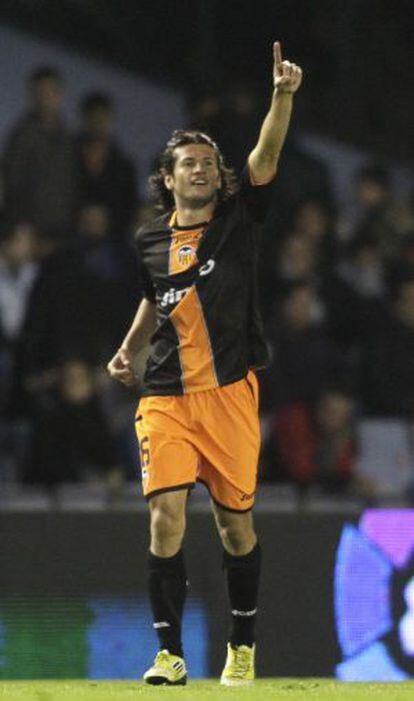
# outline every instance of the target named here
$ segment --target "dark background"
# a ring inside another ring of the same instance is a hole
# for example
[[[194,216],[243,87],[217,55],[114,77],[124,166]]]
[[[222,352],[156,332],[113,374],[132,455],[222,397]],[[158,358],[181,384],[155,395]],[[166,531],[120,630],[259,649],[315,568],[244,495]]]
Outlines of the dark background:
[[[347,142],[407,161],[414,154],[414,133],[409,115],[413,112],[414,92],[412,87],[414,4],[409,0],[321,0],[316,3],[300,0],[259,0],[252,2],[241,0],[181,0],[177,2],[162,0],[44,0],[2,0],[0,12],[0,20],[74,46],[85,52],[181,88],[191,101],[201,92],[220,90],[239,81],[247,82],[263,97],[265,86],[270,86],[271,44],[274,39],[281,39],[286,57],[303,66],[306,78],[298,105],[301,128],[329,134]]]

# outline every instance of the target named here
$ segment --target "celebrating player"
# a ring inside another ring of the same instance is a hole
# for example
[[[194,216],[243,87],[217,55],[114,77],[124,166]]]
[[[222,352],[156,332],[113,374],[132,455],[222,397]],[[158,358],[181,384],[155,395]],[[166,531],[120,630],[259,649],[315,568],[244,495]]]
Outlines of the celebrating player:
[[[161,156],[159,171],[150,178],[166,213],[138,231],[137,244],[144,277],[144,298],[122,345],[108,365],[109,374],[126,385],[136,384],[136,363],[150,347],[136,421],[141,460],[143,491],[150,508],[149,593],[160,649],[151,668],[143,676],[148,684],[186,684],[187,676],[181,640],[181,623],[187,584],[182,546],[187,498],[196,481],[204,482],[210,493],[212,508],[222,544],[232,622],[226,661],[220,682],[227,685],[247,684],[254,679],[255,631],[261,553],[252,520],[259,450],[258,388],[254,370],[267,364],[257,304],[256,264],[258,253],[258,226],[265,216],[278,161],[290,120],[293,96],[302,82],[301,68],[282,59],[280,43],[274,43],[273,97],[256,145],[251,153],[237,189],[232,172],[225,167],[219,148],[209,136],[197,131],[175,131]]]

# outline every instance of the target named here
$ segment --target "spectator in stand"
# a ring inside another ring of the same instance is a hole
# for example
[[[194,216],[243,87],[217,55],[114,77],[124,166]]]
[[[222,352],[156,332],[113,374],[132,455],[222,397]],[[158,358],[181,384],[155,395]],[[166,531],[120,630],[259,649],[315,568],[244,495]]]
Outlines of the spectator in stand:
[[[268,216],[266,228],[272,230],[285,230],[298,208],[304,200],[310,200],[322,203],[330,210],[334,209],[334,199],[328,170],[323,161],[316,158],[305,150],[293,132],[289,136],[285,144],[283,154],[283,164],[275,184],[271,210]],[[274,241],[274,237],[267,237],[269,241]]]
[[[125,244],[114,242],[109,236],[109,219],[107,211],[101,204],[92,202],[81,206],[77,216],[77,227],[72,238],[72,244],[63,251],[59,251],[44,260],[31,298],[22,351],[23,374],[29,375],[51,370],[59,365],[67,357],[78,357],[86,359],[96,367],[106,359],[109,350],[119,343],[124,333],[139,294],[139,282],[134,252]]]
[[[110,239],[108,214],[101,204],[87,203],[78,211],[78,224],[71,246],[51,254],[43,261],[31,296],[27,318],[19,349],[18,375],[21,380],[20,406],[24,407],[25,417],[33,427],[32,452],[23,476],[26,481],[49,484],[82,476],[87,466],[100,467],[110,475],[120,462],[116,448],[113,427],[103,405],[105,389],[101,384],[102,371],[100,365],[114,345],[118,344],[124,335],[139,294],[138,278],[134,253],[129,247]],[[65,454],[57,463],[57,458],[63,444]]]
[[[396,282],[387,311],[380,320],[377,328],[367,340],[363,350],[361,366],[361,391],[364,412],[366,416],[389,417],[404,417],[412,420],[414,415],[414,274]]]
[[[301,235],[293,233],[286,238],[282,245],[275,269],[276,274],[282,285],[287,286],[305,280],[315,280],[317,276],[318,266],[319,262],[317,252],[311,242]]]
[[[365,234],[362,232],[351,242],[348,248],[347,256],[340,261],[336,269],[338,275],[354,292],[361,300],[366,299],[370,299],[379,300],[385,297],[386,287],[386,267],[379,243],[369,230]]]
[[[357,237],[360,231],[365,232],[369,230],[379,245],[382,253],[387,260],[392,259],[397,253],[405,234],[414,227],[414,216],[410,208],[400,201],[396,200],[393,193],[390,175],[387,169],[379,164],[371,163],[359,170],[356,176],[355,190],[356,196],[349,215],[342,224],[343,233],[348,240]]]
[[[25,321],[30,294],[38,274],[37,253],[37,233],[32,225],[24,221],[3,220],[0,241],[0,390],[1,401],[0,407],[4,412],[8,407],[12,386],[13,372],[16,350]]]
[[[331,209],[324,201],[314,198],[307,197],[297,207],[293,217],[293,221],[291,229],[293,235],[301,237],[306,240],[315,252],[318,262],[318,266],[322,271],[333,264],[336,255],[337,241],[335,225]]]
[[[277,413],[270,435],[277,445],[280,476],[304,489],[316,484],[329,491],[344,491],[350,486],[354,471],[356,447],[353,432],[353,400],[340,389],[331,389],[324,392],[312,403],[297,403],[289,405]]]
[[[278,240],[271,251],[269,246],[266,255],[262,255],[261,272],[261,293],[264,318],[268,317],[277,291],[285,288],[291,284],[305,280],[313,283],[318,291],[319,318],[323,318],[325,309],[322,290],[325,277],[335,258],[336,252],[336,233],[332,215],[328,206],[323,202],[314,198],[305,198],[294,211],[287,227],[285,237],[272,237],[273,241]]]
[[[104,334],[107,340],[102,339],[97,356],[100,362],[105,360],[107,343],[117,344],[123,336],[133,313],[140,293],[137,261],[132,245],[118,241],[114,241],[110,235],[110,222],[109,213],[104,205],[94,202],[84,203],[78,213],[78,243],[76,249],[80,255],[87,274],[95,278],[102,289],[96,300],[96,309],[101,308],[99,327],[102,329],[101,334],[97,331],[97,336]]]
[[[328,333],[335,343],[345,351],[358,351],[359,347],[372,332],[384,311],[384,299],[387,292],[388,269],[380,245],[370,230],[359,234],[348,246],[342,259],[325,275],[322,293],[326,304],[326,321]]]
[[[285,292],[279,306],[279,313],[274,316],[268,337],[272,350],[273,359],[267,375],[263,392],[265,405],[271,410],[275,408],[282,407],[297,401],[302,402],[313,401],[320,392],[322,387],[333,384],[337,384],[347,378],[347,367],[341,354],[328,338],[324,329],[318,319],[318,307],[316,291],[310,282],[299,282],[290,286]]]
[[[51,67],[43,67],[36,70],[30,78],[28,83],[30,103],[28,112],[22,117],[14,128],[6,143],[2,167],[3,175],[5,208],[14,216],[32,222],[41,230],[60,242],[64,240],[69,233],[76,200],[76,171],[73,141],[60,116],[60,110],[63,94],[63,86],[61,77],[57,70]]]
[[[200,129],[210,135],[216,141],[220,141],[220,137],[226,127],[225,124],[226,118],[225,113],[223,96],[211,92],[196,97],[193,102],[189,105],[190,115],[190,127],[193,129]]]
[[[259,111],[257,107],[258,97],[253,88],[247,85],[245,81],[239,83],[232,81],[225,91],[224,113],[225,119],[218,139],[227,160],[239,174],[245,166],[247,153],[253,148],[260,126]]]
[[[24,427],[18,422],[13,404],[14,396],[14,381],[17,350],[26,316],[29,297],[38,273],[37,254],[37,233],[30,223],[3,219],[1,223],[0,244],[0,478],[8,473],[11,479],[16,475],[24,447]]]
[[[107,484],[111,489],[116,489],[122,481],[122,470],[119,466],[113,437],[100,403],[95,370],[83,359],[73,357],[67,359],[56,369],[53,380],[48,386],[34,383],[28,385],[32,415],[32,432],[33,438],[30,455],[22,476],[23,482],[41,484],[51,487],[62,482],[77,481],[81,479],[96,479]]]
[[[280,294],[297,284],[305,281],[315,286],[315,293],[319,282],[318,271],[318,258],[315,250],[309,242],[303,236],[291,235],[285,239],[281,245],[279,254],[274,256],[273,265],[265,258],[262,264],[260,293],[264,320],[272,319],[275,309],[276,301]],[[315,295],[313,313],[321,317],[320,299]]]
[[[125,239],[136,207],[139,200],[135,167],[130,159],[125,156],[113,136],[115,117],[115,110],[113,102],[109,96],[99,93],[93,93],[86,96],[81,105],[81,128],[78,140],[78,179],[81,202],[95,201],[105,205],[110,215],[111,232],[114,238],[120,240]]]
[[[262,406],[267,426],[280,422],[294,421],[298,413],[308,415],[310,409],[324,387],[340,385],[349,381],[349,368],[342,355],[329,339],[322,325],[314,319],[317,302],[315,288],[308,282],[299,282],[286,290],[279,305],[279,314],[274,317],[269,336],[273,360],[264,380],[262,390]],[[278,450],[274,432],[270,430],[270,439],[264,447],[264,461],[267,465],[264,474],[265,479],[274,479],[277,475],[277,458]]]
[[[2,230],[0,238],[0,336],[2,343],[12,346],[18,340],[25,318],[28,298],[38,273],[37,256],[37,234],[32,224],[24,221],[6,221],[2,221]]]

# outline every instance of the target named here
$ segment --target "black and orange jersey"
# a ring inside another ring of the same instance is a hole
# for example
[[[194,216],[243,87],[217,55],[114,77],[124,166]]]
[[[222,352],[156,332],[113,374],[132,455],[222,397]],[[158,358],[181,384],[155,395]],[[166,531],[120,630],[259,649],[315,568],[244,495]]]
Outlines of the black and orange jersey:
[[[151,351],[147,364],[143,388],[143,395],[178,395],[201,391],[235,382],[246,376],[250,368],[264,367],[267,362],[267,352],[261,329],[256,274],[259,251],[259,226],[265,215],[272,190],[271,185],[252,186],[246,169],[242,176],[239,191],[217,207],[212,220],[189,227],[177,227],[175,212],[169,212],[137,231],[136,241],[144,279],[144,296],[157,305],[157,328],[151,340]]]

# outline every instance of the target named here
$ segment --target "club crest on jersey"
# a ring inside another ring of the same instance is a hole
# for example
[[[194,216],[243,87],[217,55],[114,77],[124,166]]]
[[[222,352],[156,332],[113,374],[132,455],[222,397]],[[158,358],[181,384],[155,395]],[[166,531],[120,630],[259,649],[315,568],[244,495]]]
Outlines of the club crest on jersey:
[[[195,251],[193,247],[187,244],[180,247],[177,253],[178,262],[180,266],[185,267],[190,266],[193,261]]]

